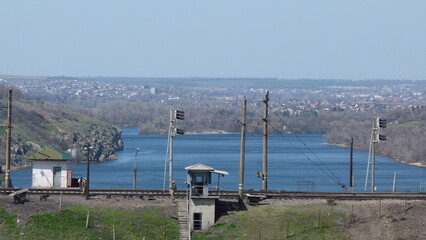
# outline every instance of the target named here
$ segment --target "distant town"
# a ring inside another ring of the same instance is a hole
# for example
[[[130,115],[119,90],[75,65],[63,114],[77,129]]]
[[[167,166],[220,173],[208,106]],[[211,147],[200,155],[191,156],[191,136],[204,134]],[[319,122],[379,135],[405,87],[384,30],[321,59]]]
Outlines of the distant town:
[[[7,76],[0,76],[0,84],[12,86],[31,96],[40,98],[53,97],[71,97],[115,99],[136,100],[157,100],[161,102],[175,101],[179,102],[194,101],[208,103],[215,105],[232,105],[244,96],[251,100],[257,99],[269,89],[271,97],[271,105],[276,110],[291,116],[307,113],[320,113],[336,111],[347,111],[362,112],[377,108],[384,111],[393,109],[414,108],[421,108],[426,105],[426,83],[422,81],[395,80],[391,81],[382,80],[374,81],[356,81],[300,80],[301,84],[293,84],[298,82],[294,80],[289,85],[284,79],[281,85],[280,80],[276,80],[277,84],[270,84],[260,88],[243,83],[236,87],[231,83],[236,79],[230,79],[227,84],[223,84],[226,80],[219,81],[214,87],[192,86],[181,84],[186,79],[177,79],[173,85],[158,84],[155,79],[150,80],[145,78],[139,84],[136,78],[130,84],[125,81],[107,79],[103,81],[101,77],[95,78],[49,77],[38,78]],[[255,101],[250,104],[259,104]],[[203,78],[197,81],[203,82]],[[172,78],[169,82],[173,82]]]

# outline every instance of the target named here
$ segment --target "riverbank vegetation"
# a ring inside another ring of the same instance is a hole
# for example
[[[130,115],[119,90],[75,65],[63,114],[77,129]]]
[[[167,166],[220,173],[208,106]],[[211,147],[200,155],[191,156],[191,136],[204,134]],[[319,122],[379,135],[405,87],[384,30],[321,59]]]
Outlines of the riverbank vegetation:
[[[176,127],[185,130],[185,134],[232,133],[239,133],[241,128],[241,99],[231,100],[204,100],[200,99],[188,100],[160,100],[156,98],[144,100],[114,99],[106,99],[99,97],[77,96],[68,95],[46,97],[54,106],[44,103],[40,107],[36,107],[36,101],[18,101],[16,108],[23,104],[27,105],[26,109],[23,114],[16,116],[18,138],[23,139],[37,138],[45,144],[62,145],[62,150],[67,143],[61,140],[57,141],[56,136],[64,134],[59,129],[69,132],[78,130],[63,127],[67,124],[60,118],[70,118],[77,122],[77,126],[97,119],[116,126],[138,126],[140,134],[167,134],[169,130],[170,114],[170,106],[185,112],[185,120],[177,122]],[[333,108],[328,111],[318,111],[314,108],[296,113],[286,110],[281,103],[271,101],[269,112],[269,134],[326,134],[328,143],[344,146],[349,146],[350,138],[354,138],[355,148],[369,151],[369,146],[373,116],[379,116],[388,120],[388,128],[381,130],[381,134],[387,135],[387,140],[377,144],[377,153],[408,163],[425,163],[426,148],[421,145],[426,141],[426,108],[403,108],[390,110],[378,104],[372,104],[361,112],[357,112],[341,108]],[[248,101],[247,111],[247,132],[253,134],[262,134],[263,103],[259,101]],[[93,134],[103,132],[98,129],[80,128],[80,132],[89,132],[88,136],[80,136],[86,138]],[[79,115],[64,114],[52,108],[66,109],[70,112],[79,113]],[[105,159],[105,154],[98,154],[94,157]],[[25,126],[25,131],[19,132],[19,125]],[[46,118],[46,112],[53,112],[50,118]],[[34,136],[25,136],[25,133],[35,133]],[[75,139],[74,134],[64,138]],[[0,157],[4,148],[0,144]],[[3,123],[6,115],[2,115]],[[50,139],[49,134],[56,137]],[[81,120],[82,115],[85,119]]]
[[[283,111],[279,111],[271,107],[269,114],[269,134],[325,134],[329,143],[348,147],[352,136],[354,140],[355,148],[368,151],[371,134],[373,117],[379,116],[388,120],[388,127],[381,130],[381,134],[387,135],[387,140],[377,144],[377,153],[408,163],[426,163],[426,149],[422,145],[426,140],[426,110],[422,108],[403,109],[389,111],[385,109],[376,112],[373,108],[364,112],[345,111],[341,108],[325,113],[319,113],[315,111],[306,112],[296,115]],[[169,126],[170,106],[174,106],[177,109],[185,111],[185,120],[177,123],[177,127],[185,130],[185,134],[204,133],[239,133],[241,128],[241,109],[239,101],[230,102],[226,105],[216,102],[209,102],[208,106],[204,103],[180,102],[136,101],[126,101],[122,100],[108,101],[94,100],[86,103],[80,99],[78,104],[73,105],[73,110],[116,125],[122,125],[139,126],[140,134],[167,134]],[[258,102],[249,102],[247,117],[247,132],[253,134],[262,134],[263,117],[262,104]]]
[[[414,109],[410,110],[403,110],[381,113],[379,118],[387,119],[387,127],[379,129],[380,135],[386,135],[386,141],[380,141],[376,146],[376,151],[381,154],[396,159],[401,162],[426,164],[426,148],[423,146],[426,141],[426,111],[422,109]],[[340,144],[346,146],[350,146],[350,140],[352,136],[354,140],[354,147],[360,149],[368,151],[370,145],[370,141],[373,123],[373,115],[352,114],[346,116],[342,115],[341,117],[333,119],[330,123],[330,129],[325,133],[329,143]]]

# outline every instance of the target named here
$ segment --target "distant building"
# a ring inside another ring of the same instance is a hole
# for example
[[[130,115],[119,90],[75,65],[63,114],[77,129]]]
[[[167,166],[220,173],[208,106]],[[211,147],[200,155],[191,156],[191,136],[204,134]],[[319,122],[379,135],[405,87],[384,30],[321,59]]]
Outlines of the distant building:
[[[156,93],[156,88],[150,88],[150,90],[151,94],[155,95]]]
[[[59,150],[52,147],[46,147],[46,148],[28,157],[28,160],[33,160],[32,169],[32,188],[65,188],[71,185],[72,174],[71,171],[68,171],[68,163],[71,159],[71,156]]]

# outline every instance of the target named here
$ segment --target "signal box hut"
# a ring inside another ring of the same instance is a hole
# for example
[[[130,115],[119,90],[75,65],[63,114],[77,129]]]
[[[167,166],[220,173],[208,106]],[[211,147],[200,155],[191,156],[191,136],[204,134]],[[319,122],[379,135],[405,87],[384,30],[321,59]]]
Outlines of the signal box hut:
[[[215,210],[216,200],[219,199],[220,191],[220,177],[229,174],[225,171],[215,170],[214,168],[201,164],[197,164],[185,168],[187,171],[187,182],[189,189],[189,197],[188,202],[189,206],[188,215],[191,231],[207,231],[215,222]],[[212,183],[212,173],[217,174],[217,184],[215,187]]]
[[[71,171],[68,171],[68,164],[71,160],[71,156],[67,154],[62,151],[52,147],[46,147],[46,148],[28,157],[28,160],[33,160],[32,169],[32,188],[65,188],[70,186],[72,174]]]

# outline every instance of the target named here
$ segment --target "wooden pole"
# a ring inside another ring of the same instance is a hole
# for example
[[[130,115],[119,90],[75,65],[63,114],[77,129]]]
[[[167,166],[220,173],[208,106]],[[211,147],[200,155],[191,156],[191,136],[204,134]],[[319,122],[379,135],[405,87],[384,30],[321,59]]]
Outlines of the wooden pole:
[[[287,222],[286,233],[286,237],[289,238],[289,232],[290,222],[288,218]]]
[[[246,107],[247,101],[245,97],[243,99],[242,109],[242,113],[241,132],[241,140],[240,159],[240,170],[239,177],[238,194],[241,201],[243,199],[244,179],[244,174],[245,154],[245,145],[246,125]]]
[[[353,139],[353,137],[351,137],[350,154],[350,186],[352,189],[352,193],[353,191],[353,186],[354,188],[353,179],[353,142],[354,144]]]
[[[86,223],[86,230],[89,226],[89,220],[90,214],[88,210],[87,214]]]
[[[11,153],[11,139],[12,119],[12,89],[9,89],[8,102],[8,124],[6,144],[6,164],[5,183],[5,188],[10,188],[11,186],[10,173]]]
[[[318,229],[321,225],[321,210],[319,210],[318,215]]]
[[[87,146],[87,167],[86,172],[87,170],[86,175],[86,193],[85,191],[86,195],[86,200],[90,199],[89,198],[89,186],[90,180],[89,182],[90,172],[90,148],[91,150],[90,142]]]
[[[268,123],[268,112],[269,92],[268,90],[266,94],[265,94],[263,102],[264,102],[264,111],[263,126],[263,174],[262,189],[263,191],[267,191],[267,163],[268,143],[268,133],[267,129]]]

